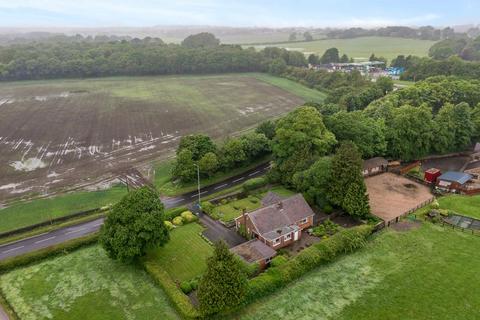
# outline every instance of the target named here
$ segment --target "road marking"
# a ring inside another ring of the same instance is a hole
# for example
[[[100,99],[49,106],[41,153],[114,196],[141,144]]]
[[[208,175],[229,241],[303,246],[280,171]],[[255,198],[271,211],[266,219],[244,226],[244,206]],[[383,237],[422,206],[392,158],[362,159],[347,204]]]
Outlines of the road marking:
[[[185,200],[184,198],[180,198],[172,201],[168,201],[171,203],[175,203]]]
[[[34,243],[37,244],[50,240],[55,238],[55,236],[53,236],[51,237],[37,241]]]
[[[242,177],[233,181],[234,183],[245,179],[246,178]]]
[[[47,232],[43,233],[29,237],[20,239],[13,242],[8,243],[1,245],[0,244],[0,248],[6,246],[7,246],[20,242],[34,238],[44,235],[49,233],[50,232]]]
[[[248,176],[252,176],[256,174],[260,173],[260,170],[258,170],[254,172],[249,174]]]
[[[198,196],[199,194],[198,193],[196,194],[191,196],[191,198],[199,197]],[[209,191],[202,191],[204,192],[200,192],[200,196],[201,195],[205,193]]]
[[[17,247],[7,250],[1,253],[5,253],[3,254],[8,253],[19,249],[24,248],[24,246],[21,246]]]
[[[221,185],[214,188],[214,190],[215,190],[228,186],[228,183]]]
[[[93,227],[101,226],[103,223],[104,222],[99,222],[101,223],[94,224]]]
[[[65,233],[65,235],[67,235],[73,233],[79,232],[84,230],[87,228],[83,227],[85,228],[82,228],[70,231]]]

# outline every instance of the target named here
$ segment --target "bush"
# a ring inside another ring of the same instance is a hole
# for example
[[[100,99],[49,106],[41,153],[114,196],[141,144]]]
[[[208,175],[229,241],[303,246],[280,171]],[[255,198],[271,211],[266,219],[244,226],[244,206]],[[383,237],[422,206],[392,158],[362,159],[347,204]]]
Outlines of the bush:
[[[189,223],[197,220],[198,218],[190,211],[185,211],[181,213],[181,217],[185,223]]]
[[[180,216],[176,216],[178,217],[175,217],[172,221],[174,225],[179,226],[183,225],[183,218]]]
[[[247,293],[246,301],[251,302],[267,295],[297,279],[306,273],[323,264],[331,261],[336,257],[341,254],[352,252],[364,246],[367,238],[373,232],[373,226],[367,225],[361,226],[343,230],[326,240],[320,242],[303,250],[296,256],[287,261],[276,266],[272,266],[265,272],[250,280]]]
[[[258,198],[253,196],[249,196],[248,199],[251,203],[255,204],[259,202],[259,199]]]
[[[272,267],[276,267],[281,265],[287,262],[288,260],[289,259],[285,256],[283,255],[279,255],[275,257],[271,260],[270,266]]]
[[[433,209],[438,209],[440,208],[440,204],[439,203],[436,199],[432,202],[431,207]]]
[[[184,292],[182,293],[188,294],[193,290],[191,285],[189,281],[183,281],[180,285],[180,289]]]
[[[216,207],[209,201],[203,201],[205,202],[201,202],[201,205],[202,211],[209,215],[214,211],[212,210]]]
[[[188,209],[184,206],[182,207],[173,208],[166,210],[165,209],[164,216],[165,220],[172,220],[183,212],[187,210]]]
[[[174,224],[173,226],[172,222],[168,221],[164,221],[164,223],[167,229],[170,231],[174,229]]]
[[[222,199],[220,202],[221,205],[225,205],[228,204],[228,200],[226,199]]]
[[[324,213],[329,214],[331,214],[333,211],[333,207],[331,205],[327,204],[323,207],[323,209]]]
[[[258,177],[260,178],[255,178],[245,181],[242,186],[244,192],[248,192],[262,187],[266,186],[268,183],[267,179],[263,177]]]
[[[336,233],[339,229],[339,225],[333,222],[329,219],[327,219],[320,225],[314,228],[312,234],[318,237],[330,236]]]

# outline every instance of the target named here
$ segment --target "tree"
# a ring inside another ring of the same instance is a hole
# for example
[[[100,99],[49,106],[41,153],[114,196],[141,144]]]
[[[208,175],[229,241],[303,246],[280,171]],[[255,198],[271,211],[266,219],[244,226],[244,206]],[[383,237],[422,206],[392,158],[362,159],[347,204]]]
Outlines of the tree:
[[[245,153],[244,146],[242,140],[238,138],[228,138],[224,144],[221,148],[219,152],[220,156],[220,160],[223,168],[227,169],[231,169],[248,159]]]
[[[433,131],[432,112],[427,106],[415,107],[406,105],[393,109],[392,119],[387,124],[387,131],[388,153],[394,157],[406,161],[417,159],[428,154],[431,149],[433,137]]]
[[[125,262],[129,262],[144,255],[147,249],[151,247],[163,246],[169,239],[168,231],[164,224],[164,207],[157,193],[148,187],[143,187],[129,193],[121,199],[118,203],[114,205],[111,211],[107,216],[104,224],[101,229],[100,238],[100,242],[103,247],[111,258]]]
[[[385,135],[386,126],[383,119],[376,120],[366,116],[366,114],[360,111],[348,112],[344,111],[340,111],[331,116],[325,118],[325,126],[334,134],[338,141],[351,141],[355,143],[364,158],[368,158],[385,154],[387,146]]]
[[[283,182],[287,184],[291,184],[293,175],[297,172],[304,170],[319,157],[328,153],[336,142],[334,135],[327,130],[323,122],[321,114],[314,107],[304,106],[296,109],[277,122],[276,133],[275,137],[272,143],[272,148],[274,159],[275,169]]]
[[[271,74],[276,75],[280,75],[284,73],[287,68],[287,65],[284,59],[280,58],[275,58],[277,59],[272,60],[268,66],[268,72]]]
[[[238,306],[244,298],[247,288],[247,278],[241,265],[241,261],[230,252],[226,244],[222,241],[215,243],[214,253],[207,261],[207,269],[200,281],[197,294],[201,312],[207,316]]]
[[[472,135],[472,139],[476,142],[479,142],[480,140],[480,104],[479,102],[471,111],[471,119],[473,124],[474,130]]]
[[[375,86],[381,90],[384,96],[386,93],[393,91],[394,84],[392,79],[389,77],[382,76],[378,78],[377,77],[375,84]]]
[[[243,149],[245,154],[248,159],[253,160],[266,154],[270,151],[270,146],[268,138],[262,133],[251,132],[241,136],[242,146],[243,144]]]
[[[172,177],[180,179],[181,182],[189,182],[194,180],[196,176],[196,172],[194,164],[194,161],[192,157],[192,152],[188,149],[184,149],[178,153],[174,166],[172,169]]]
[[[369,198],[368,200],[367,190],[363,178],[361,181],[357,181],[349,186],[347,191],[343,200],[342,207],[349,215],[359,218],[363,218],[367,217],[370,213]]]
[[[297,40],[296,32],[292,32],[289,36],[289,37],[288,41],[292,42]]]
[[[202,32],[202,33],[191,35],[186,38],[182,41],[182,46],[186,47],[187,48],[202,48],[215,47],[219,46],[220,42],[220,40],[216,38],[213,34],[205,32]]]
[[[310,32],[306,31],[303,34],[303,36],[306,42],[307,41],[312,41],[314,40],[313,37]]]
[[[271,121],[272,120],[268,120],[263,122],[256,128],[255,132],[263,134],[270,140],[271,140],[274,138],[275,134],[275,129],[276,127],[275,122]]]
[[[349,59],[347,55],[345,54],[343,54],[340,58],[340,63],[348,63],[349,61]]]
[[[331,203],[340,207],[343,207],[345,197],[351,185],[363,182],[362,170],[363,166],[361,155],[358,149],[354,143],[349,141],[345,141],[340,145],[332,159],[331,168],[331,173],[329,181],[329,186],[327,194],[327,198]]]
[[[308,57],[308,63],[312,65],[318,65],[320,60],[318,55],[311,53]]]
[[[183,136],[180,141],[179,145],[177,149],[177,156],[182,150],[188,149],[192,154],[192,160],[196,161],[200,160],[204,155],[211,152],[214,153],[216,152],[216,146],[209,136],[202,134],[193,134],[191,135]]]
[[[219,164],[216,154],[212,152],[208,152],[201,158],[198,164],[199,168],[201,174],[203,174],[207,176],[211,176],[217,171]]]
[[[327,157],[322,157],[306,170],[295,173],[293,180],[293,184],[296,190],[302,192],[308,202],[314,203],[321,208],[327,204],[326,194],[329,187],[329,180],[331,173],[331,158]]]
[[[334,63],[338,63],[340,59],[339,58],[339,52],[337,48],[331,48],[327,49],[321,58],[321,60],[320,58],[322,64]]]

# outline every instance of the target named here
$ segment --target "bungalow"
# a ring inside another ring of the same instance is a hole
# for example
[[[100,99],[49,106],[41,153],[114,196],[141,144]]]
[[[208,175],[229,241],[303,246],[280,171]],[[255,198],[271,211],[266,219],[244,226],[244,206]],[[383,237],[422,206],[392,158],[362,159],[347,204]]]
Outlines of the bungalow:
[[[254,239],[229,249],[230,251],[236,254],[246,262],[250,264],[253,263],[258,263],[261,270],[265,269],[271,260],[276,255],[276,251],[261,241]]]
[[[259,240],[268,246],[274,249],[278,249],[287,246],[300,239],[302,230],[311,227],[313,224],[314,212],[300,193],[286,199],[282,199],[269,205],[248,213],[246,213],[235,219],[236,228],[244,227],[247,234]]]
[[[465,186],[473,177],[472,175],[467,173],[461,172],[448,171],[437,178],[437,183],[436,188],[443,191],[454,192],[458,191],[465,187]]]
[[[385,172],[387,170],[388,162],[385,158],[381,157],[377,157],[369,159],[363,161],[363,176],[366,177]]]

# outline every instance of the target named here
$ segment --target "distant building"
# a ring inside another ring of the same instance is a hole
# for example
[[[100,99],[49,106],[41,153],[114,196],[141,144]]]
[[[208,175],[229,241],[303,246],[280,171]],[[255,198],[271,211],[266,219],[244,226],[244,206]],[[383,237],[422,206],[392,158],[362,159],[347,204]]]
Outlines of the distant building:
[[[469,181],[474,177],[470,174],[462,172],[448,171],[437,178],[437,182],[436,186],[439,190],[451,192],[455,192],[459,191],[464,188]]]
[[[246,213],[241,216],[236,218],[235,222],[237,230],[243,225],[247,234],[257,239],[275,250],[287,246],[300,239],[303,230],[313,225],[314,212],[305,200],[301,194],[297,194],[251,212]]]
[[[374,158],[368,159],[363,161],[363,175],[364,177],[371,176],[377,174],[382,173],[386,171],[388,166],[388,162],[385,158],[381,157],[376,157]]]

